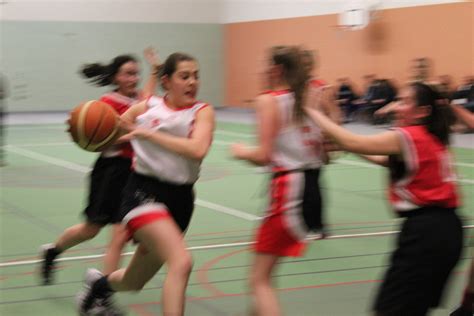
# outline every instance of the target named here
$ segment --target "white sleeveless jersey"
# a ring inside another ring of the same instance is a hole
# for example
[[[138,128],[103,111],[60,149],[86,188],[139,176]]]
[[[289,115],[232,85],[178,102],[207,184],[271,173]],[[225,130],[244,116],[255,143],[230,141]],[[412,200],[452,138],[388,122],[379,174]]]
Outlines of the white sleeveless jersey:
[[[199,176],[201,161],[195,160],[181,155],[171,151],[155,143],[142,139],[136,138],[131,141],[135,153],[134,162],[134,168],[137,173],[157,178],[161,180],[177,184],[190,184],[196,182]],[[198,102],[189,107],[175,110],[168,107],[162,97],[152,96],[147,101],[148,110],[144,114],[140,115],[135,119],[138,126],[180,137],[190,137],[192,132],[195,119],[197,112],[207,106],[207,103]]]
[[[302,123],[295,123],[293,119],[294,105],[294,94],[288,91],[274,91],[269,93],[276,98],[278,107],[281,127],[274,142],[272,154],[272,166],[274,170],[314,169],[320,168],[323,163],[322,156],[323,152],[322,141],[322,134],[320,129],[313,121],[304,116]]]

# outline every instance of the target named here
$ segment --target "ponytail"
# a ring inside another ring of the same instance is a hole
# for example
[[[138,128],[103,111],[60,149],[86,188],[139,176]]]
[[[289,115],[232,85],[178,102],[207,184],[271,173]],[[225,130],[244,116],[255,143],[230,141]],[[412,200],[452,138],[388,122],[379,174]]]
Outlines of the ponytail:
[[[130,55],[121,55],[114,58],[109,65],[103,65],[99,63],[86,64],[81,68],[80,73],[83,77],[90,79],[90,82],[98,86],[105,86],[113,84],[115,76],[119,71],[121,66],[126,63],[131,61],[136,63],[136,59]]]
[[[304,60],[304,51],[296,46],[279,46],[272,48],[271,52],[273,64],[281,66],[283,72],[282,76],[289,86],[294,95],[295,102],[294,107],[293,117],[296,122],[301,122],[305,114],[303,108],[304,98],[309,77],[308,67],[306,67]]]

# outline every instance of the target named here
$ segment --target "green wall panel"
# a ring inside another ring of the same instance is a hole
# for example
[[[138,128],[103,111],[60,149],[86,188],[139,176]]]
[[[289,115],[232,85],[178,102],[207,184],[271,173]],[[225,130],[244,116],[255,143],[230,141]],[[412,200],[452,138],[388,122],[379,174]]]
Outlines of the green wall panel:
[[[148,70],[142,56],[142,51],[146,46],[153,45],[158,49],[162,59],[172,52],[181,51],[192,54],[199,60],[201,69],[201,82],[200,99],[218,106],[222,104],[223,96],[223,72],[222,27],[217,24],[123,23],[75,22],[24,22],[2,21],[0,26],[1,64],[1,72],[6,76],[9,85],[8,112],[43,111],[59,111],[68,110],[82,101],[97,98],[108,88],[98,88],[89,84],[77,74],[81,64],[92,62],[107,62],[117,55],[130,52],[142,60],[142,86],[148,75]]]

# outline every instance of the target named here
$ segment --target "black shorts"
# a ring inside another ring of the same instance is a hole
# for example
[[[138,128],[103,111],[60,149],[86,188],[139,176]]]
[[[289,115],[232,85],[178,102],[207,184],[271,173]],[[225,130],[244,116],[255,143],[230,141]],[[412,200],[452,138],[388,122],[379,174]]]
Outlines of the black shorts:
[[[301,213],[304,223],[308,230],[316,231],[324,227],[322,210],[323,206],[323,197],[321,192],[319,180],[320,178],[321,169],[294,169],[296,170],[281,171],[274,173],[272,177],[271,190],[273,191],[277,190],[276,186],[281,182],[276,181],[277,178],[295,173],[301,173],[305,177],[301,179],[301,183],[289,183],[286,185],[300,185],[302,188],[302,193],[298,192],[296,196],[285,196],[284,199],[295,198],[298,200],[290,202],[295,205],[301,206]],[[273,199],[281,197],[272,197]]]
[[[190,222],[194,208],[194,195],[193,184],[188,184],[178,185],[162,181],[156,178],[146,176],[132,172],[123,193],[123,197],[120,214],[121,213],[120,219],[123,219],[129,212],[142,205],[152,203],[161,203],[165,205],[169,213],[183,232],[186,230]]]
[[[463,236],[462,225],[454,209],[449,209],[433,207],[426,207],[413,211],[407,212],[397,243],[397,248],[392,255],[390,265],[376,299],[374,309],[383,315],[392,316],[398,315],[409,316],[419,316],[426,315],[430,308],[438,306],[440,302],[448,277],[458,261],[462,252]]]
[[[320,192],[318,183],[319,173],[319,169],[312,169],[310,170],[297,170],[279,171],[273,174],[272,180],[270,184],[270,202],[265,216],[256,234],[256,241],[254,249],[257,253],[262,253],[271,254],[277,256],[290,256],[295,257],[303,255],[306,245],[306,238],[311,229],[321,228],[320,224],[321,212],[321,203]]]
[[[120,209],[122,193],[131,172],[131,159],[120,157],[111,157],[109,158],[99,157],[95,163],[92,171],[90,177],[88,204],[84,211],[87,221],[94,224],[103,225],[119,223],[121,221],[120,214]]]
[[[319,181],[320,175],[320,169],[313,169],[309,170],[304,170],[305,180],[303,200],[303,217],[306,224],[310,230],[315,230],[324,229],[323,216],[323,198],[321,193]]]

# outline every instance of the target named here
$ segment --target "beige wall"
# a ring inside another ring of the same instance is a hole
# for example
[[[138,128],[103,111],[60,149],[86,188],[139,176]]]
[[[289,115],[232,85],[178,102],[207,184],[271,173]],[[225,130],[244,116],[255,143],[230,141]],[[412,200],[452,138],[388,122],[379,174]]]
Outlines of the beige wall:
[[[265,55],[266,49],[274,45],[289,44],[301,44],[309,48],[318,50],[321,57],[321,65],[318,72],[321,77],[331,82],[342,76],[349,76],[357,84],[361,84],[361,78],[364,74],[375,73],[383,77],[392,78],[401,83],[408,78],[409,61],[416,57],[430,57],[434,64],[434,75],[451,74],[458,83],[463,75],[474,74],[474,51],[473,47],[474,37],[474,2],[459,3],[384,10],[379,12],[379,18],[365,29],[358,31],[341,31],[334,27],[337,23],[337,15],[327,15],[276,20],[229,24],[224,26],[224,45],[226,60],[225,72],[226,80],[225,105],[243,105],[243,100],[252,98],[261,88],[259,74]]]

